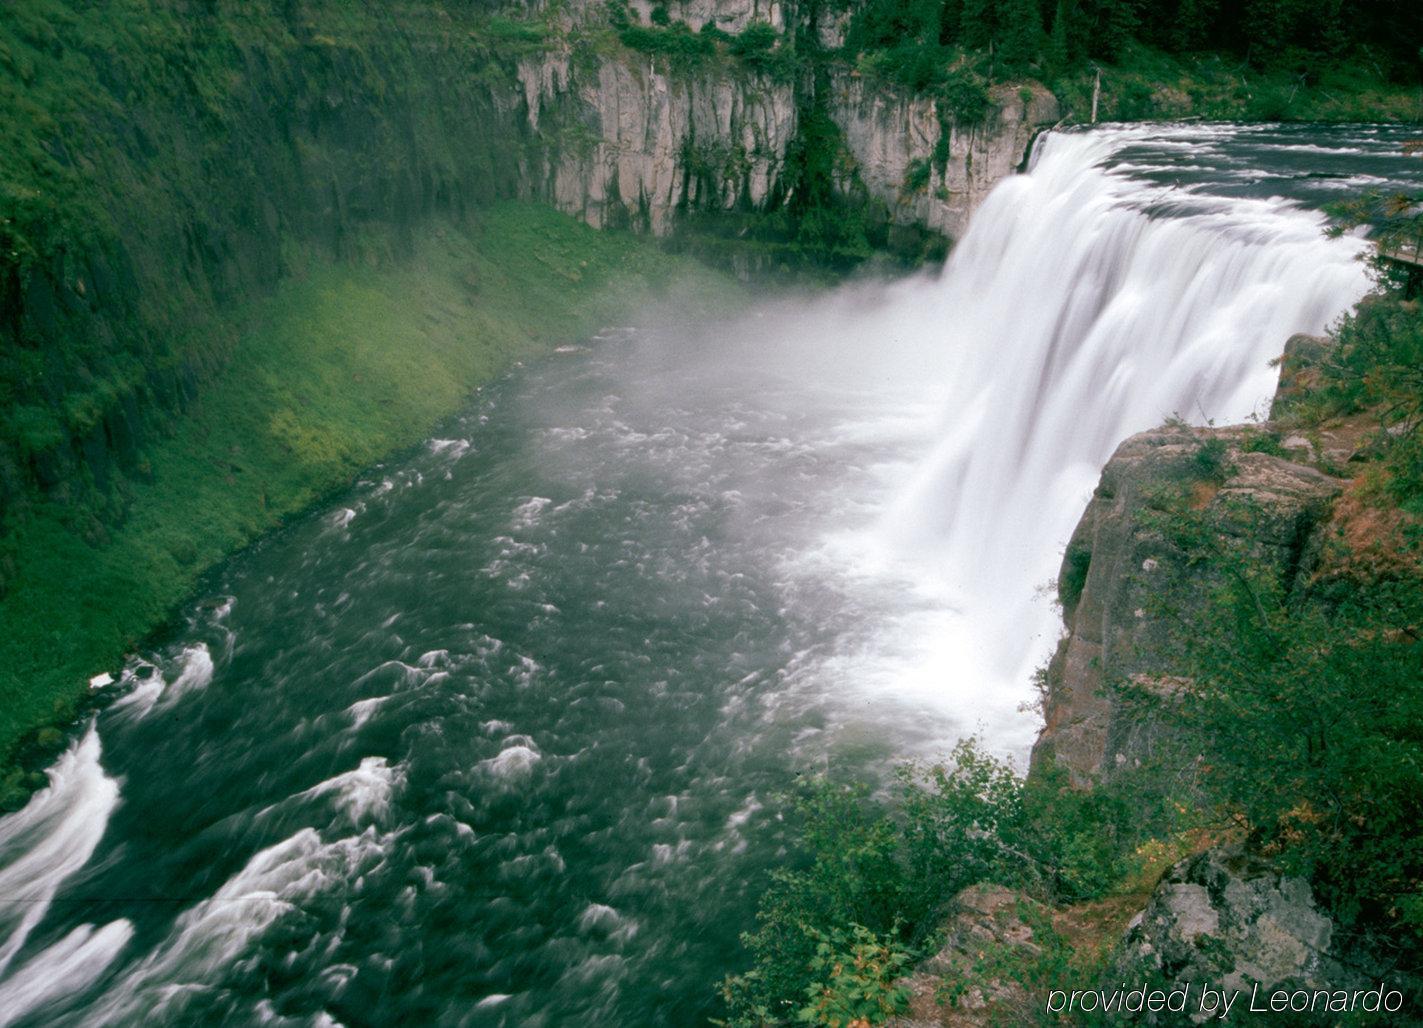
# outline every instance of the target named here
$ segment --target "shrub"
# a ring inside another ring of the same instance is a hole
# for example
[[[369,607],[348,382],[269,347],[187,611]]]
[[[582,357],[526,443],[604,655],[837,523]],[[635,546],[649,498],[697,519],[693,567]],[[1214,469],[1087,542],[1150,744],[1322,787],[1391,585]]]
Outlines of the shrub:
[[[1242,441],[1242,451],[1250,453],[1263,453],[1274,456],[1281,457],[1287,456],[1279,433],[1265,430],[1249,430],[1245,435]]]
[[[715,41],[707,35],[693,33],[686,24],[679,23],[667,28],[648,27],[630,24],[619,30],[619,39],[629,48],[653,55],[664,56],[675,66],[693,64],[715,52]]]
[[[782,36],[770,25],[762,22],[753,22],[737,35],[728,37],[729,51],[750,68],[778,75],[788,75],[794,67],[795,53]]]
[[[903,187],[903,191],[907,193],[915,193],[923,191],[927,186],[931,177],[932,169],[929,159],[917,158],[910,161],[906,169]]]
[[[956,122],[964,126],[978,125],[985,121],[993,106],[986,80],[969,70],[960,69],[947,74],[940,88],[940,95],[943,102],[952,113]]]
[[[1050,766],[1026,781],[970,738],[955,747],[948,762],[930,767],[907,765],[898,771],[896,804],[872,803],[867,784],[837,785],[822,779],[809,783],[791,809],[800,851],[794,866],[774,871],[757,913],[757,928],[742,937],[754,961],[748,972],[725,979],[721,990],[735,1026],[786,1020],[807,1010],[806,996],[839,1004],[847,994],[883,1006],[894,999],[883,988],[888,968],[918,954],[932,937],[954,896],[969,885],[986,881],[1029,890],[1046,897],[1073,900],[1097,896],[1132,869],[1132,854],[1143,839],[1167,827],[1162,812],[1173,808],[1159,796],[1123,776],[1122,783],[1085,793],[1070,789],[1064,775]],[[826,977],[828,954],[849,954],[864,965]]]
[[[1192,466],[1195,473],[1207,481],[1222,482],[1228,477],[1232,470],[1229,460],[1229,446],[1225,439],[1218,436],[1210,436],[1200,441],[1192,456]]]
[[[897,941],[893,932],[880,936],[859,925],[852,925],[850,929],[817,934],[816,950],[808,968],[815,979],[806,989],[806,1004],[796,1013],[798,1022],[842,1028],[881,1023],[906,1008],[910,994],[909,989],[895,982],[907,973],[912,959],[912,953]]]

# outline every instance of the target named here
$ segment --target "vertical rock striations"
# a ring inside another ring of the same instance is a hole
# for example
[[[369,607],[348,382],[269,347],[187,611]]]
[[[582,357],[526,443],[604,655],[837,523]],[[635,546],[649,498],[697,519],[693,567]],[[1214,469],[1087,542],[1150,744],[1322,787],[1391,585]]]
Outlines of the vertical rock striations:
[[[1204,569],[1184,563],[1161,530],[1155,509],[1165,502],[1182,502],[1203,513],[1216,531],[1242,540],[1286,583],[1294,580],[1308,551],[1308,537],[1328,515],[1330,503],[1346,483],[1314,468],[1266,453],[1244,452],[1245,428],[1195,429],[1179,424],[1139,434],[1123,442],[1106,466],[1098,486],[1066,550],[1058,584],[1067,631],[1048,667],[1044,727],[1032,753],[1035,766],[1053,758],[1081,785],[1153,756],[1162,741],[1155,725],[1122,699],[1120,688],[1132,685],[1166,697],[1180,684],[1182,661],[1179,621],[1162,613],[1160,600],[1171,596],[1178,615],[1209,603],[1213,584]]]

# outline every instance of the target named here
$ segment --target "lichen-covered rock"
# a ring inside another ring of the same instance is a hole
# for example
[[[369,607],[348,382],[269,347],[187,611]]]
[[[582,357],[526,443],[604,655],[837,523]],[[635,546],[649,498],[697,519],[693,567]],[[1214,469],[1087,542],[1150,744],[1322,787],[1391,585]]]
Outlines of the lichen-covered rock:
[[[962,1028],[1000,1022],[1005,1009],[1022,1007],[1031,1001],[1021,984],[993,975],[992,965],[1009,953],[1033,957],[1042,951],[1024,914],[1045,914],[1041,905],[1020,893],[994,884],[977,884],[962,891],[954,900],[955,913],[946,926],[946,941],[938,953],[918,966],[913,975],[903,981],[912,994],[907,1013],[888,1022],[895,1028],[928,1028],[935,1025]]]
[[[1283,875],[1267,861],[1249,856],[1240,847],[1213,848],[1175,865],[1160,881],[1143,912],[1130,924],[1116,959],[1118,979],[1135,981],[1147,972],[1173,983],[1201,985],[1248,995],[1257,983],[1265,993],[1279,988],[1321,990],[1365,988],[1373,984],[1334,957],[1335,925],[1319,908],[1305,879]]]
[[[1304,334],[1296,334],[1287,340],[1280,362],[1281,373],[1278,387],[1272,403],[1271,417],[1278,416],[1289,401],[1302,394],[1314,384],[1318,377],[1316,369],[1319,360],[1334,346],[1329,337]]]
[[[1310,532],[1323,520],[1344,483],[1316,469],[1268,454],[1241,451],[1244,429],[1198,429],[1172,425],[1125,440],[1104,469],[1100,483],[1067,548],[1059,578],[1059,592],[1068,631],[1049,667],[1045,724],[1034,750],[1035,765],[1053,757],[1078,785],[1154,756],[1161,740],[1156,725],[1122,706],[1115,687],[1133,682],[1161,696],[1179,689],[1184,668],[1176,622],[1159,614],[1161,597],[1171,594],[1187,605],[1209,603],[1210,570],[1181,562],[1151,510],[1159,497],[1170,492],[1202,511],[1223,535],[1236,536],[1286,583],[1297,574]],[[1214,457],[1202,447],[1217,446]]]

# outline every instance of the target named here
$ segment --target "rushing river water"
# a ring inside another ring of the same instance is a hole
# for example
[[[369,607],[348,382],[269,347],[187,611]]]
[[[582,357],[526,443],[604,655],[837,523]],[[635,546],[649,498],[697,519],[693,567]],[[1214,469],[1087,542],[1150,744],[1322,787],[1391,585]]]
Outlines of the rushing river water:
[[[800,774],[827,766],[876,775],[898,756],[940,754],[967,732],[1020,759],[1037,727],[1019,708],[1060,627],[1043,592],[1103,463],[1121,439],[1172,414],[1231,421],[1262,408],[1276,377],[1268,364],[1291,332],[1322,330],[1367,289],[1357,238],[1325,239],[1313,207],[1362,188],[1423,179],[1423,161],[1402,158],[1395,130],[1188,126],[1051,135],[1031,171],[996,190],[942,274],[768,304],[729,324],[686,326],[664,311],[559,353],[488,388],[422,448],[373,470],[344,497],[243,553],[210,579],[184,630],[125,671],[122,693],[51,771],[51,786],[0,827],[0,1024],[696,1024],[713,1011],[711,984],[731,968],[765,874],[785,853],[774,797]]]

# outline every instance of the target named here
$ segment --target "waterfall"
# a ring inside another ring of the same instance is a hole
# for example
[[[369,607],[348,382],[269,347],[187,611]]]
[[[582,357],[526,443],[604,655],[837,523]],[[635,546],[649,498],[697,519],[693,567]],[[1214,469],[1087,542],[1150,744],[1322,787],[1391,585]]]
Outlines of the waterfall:
[[[1171,188],[1111,165],[1117,154],[1153,131],[1138,128],[1050,134],[1041,141],[1029,173],[1002,182],[982,205],[938,281],[905,294],[881,316],[898,332],[927,333],[942,358],[937,374],[945,384],[936,441],[875,530],[879,541],[945,584],[958,615],[940,640],[946,672],[962,680],[960,702],[1003,706],[1003,696],[1022,700],[1033,668],[1045,660],[1060,626],[1042,586],[1055,576],[1062,551],[1109,456],[1124,439],[1176,415],[1196,424],[1237,422],[1266,411],[1278,376],[1271,363],[1292,333],[1320,333],[1362,297],[1369,285],[1357,237],[1327,238],[1323,215],[1280,199],[1214,195],[1205,188]]]

